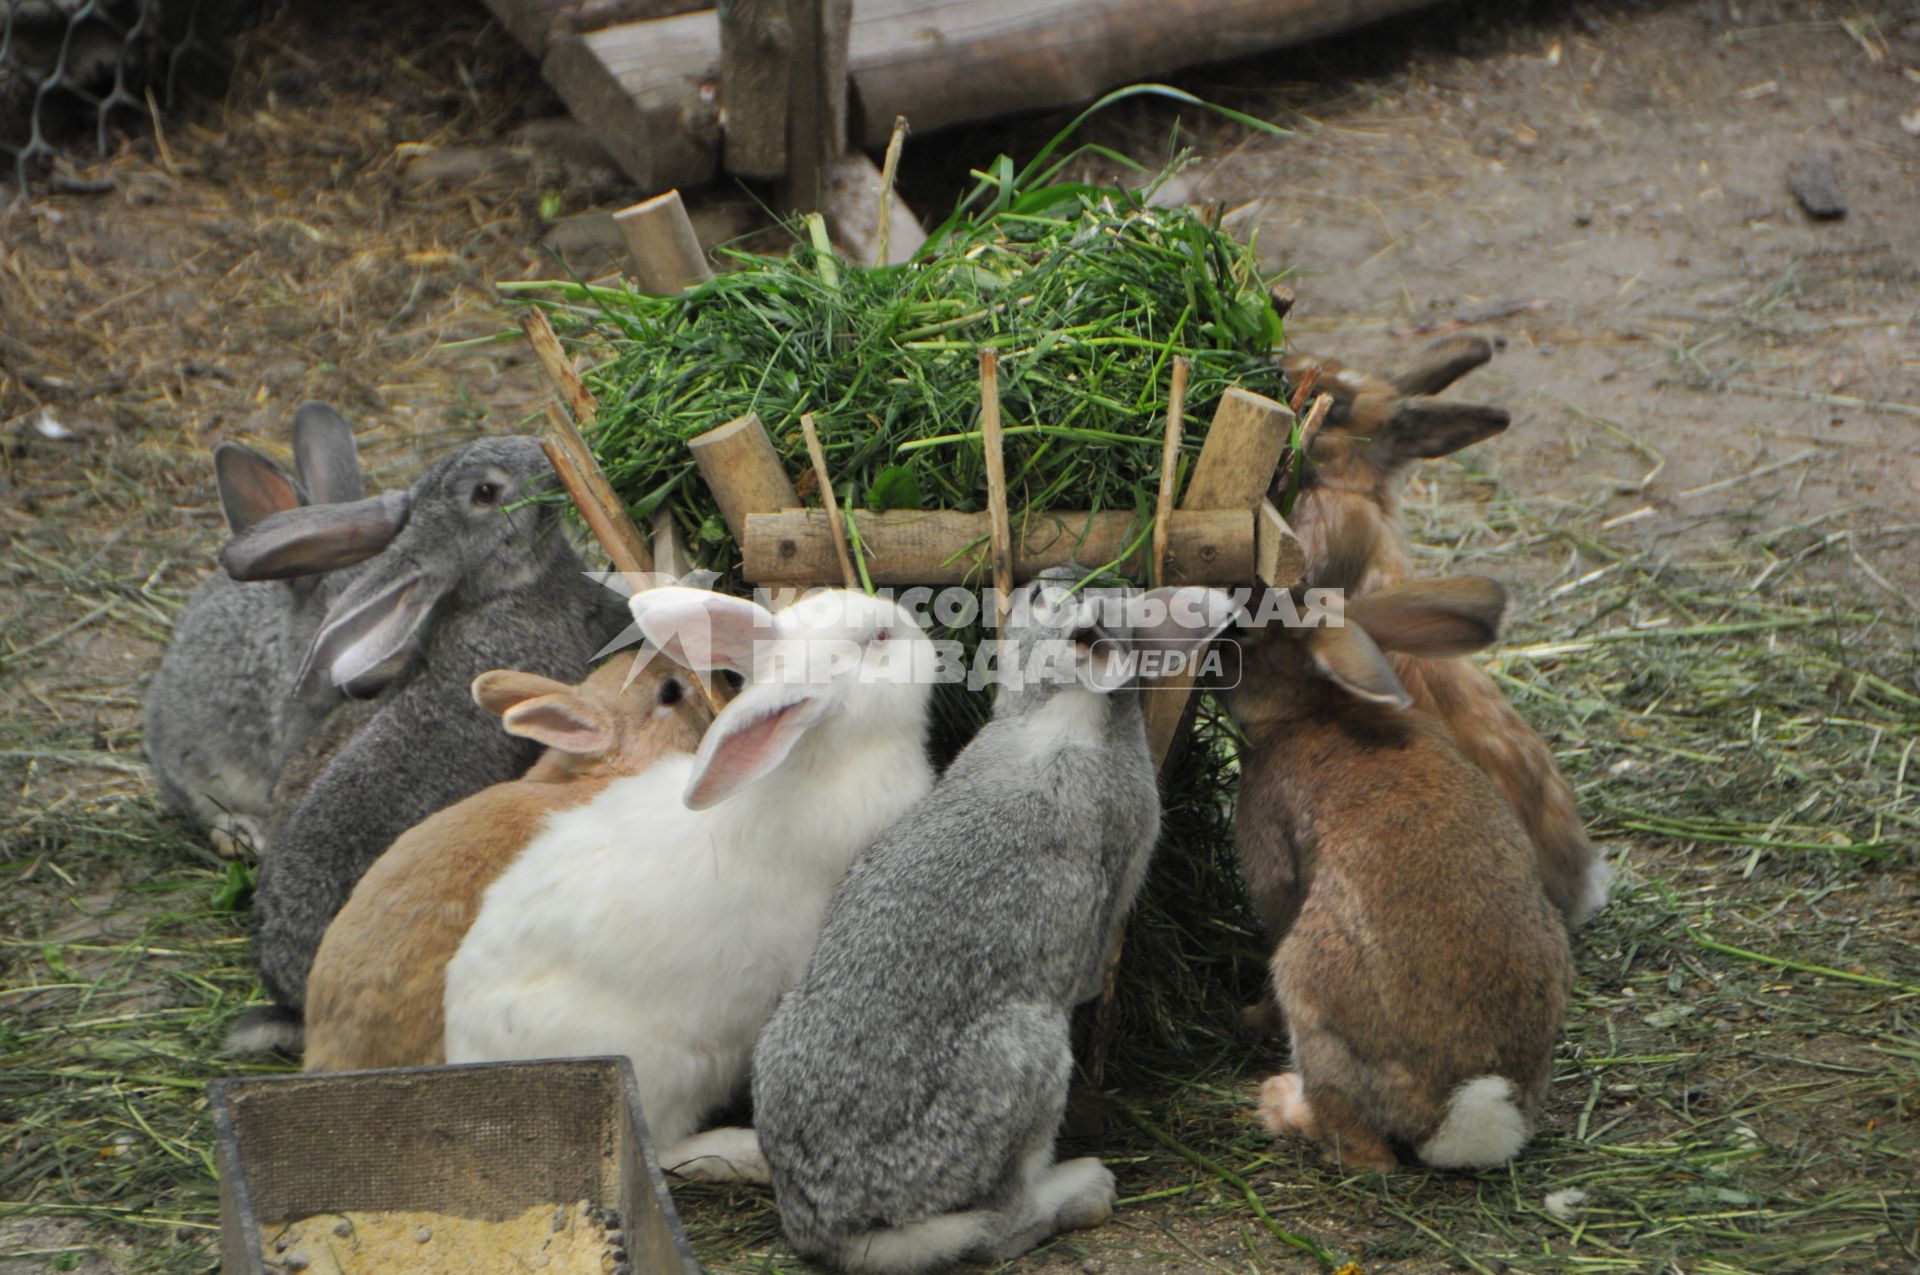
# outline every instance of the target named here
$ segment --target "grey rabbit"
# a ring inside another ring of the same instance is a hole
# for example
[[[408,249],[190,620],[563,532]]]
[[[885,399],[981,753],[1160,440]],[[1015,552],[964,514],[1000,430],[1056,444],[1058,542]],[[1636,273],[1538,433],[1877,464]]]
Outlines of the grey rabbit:
[[[803,981],[785,999],[756,1044],[752,1090],[758,1137],[787,1236],[802,1254],[855,1272],[920,1273],[960,1260],[1010,1260],[1058,1231],[1098,1224],[1112,1212],[1114,1177],[1094,1157],[1055,1163],[1053,1142],[1065,1108],[1071,1064],[1069,1012],[1100,990],[1111,942],[1131,905],[1157,837],[1161,812],[1138,686],[1123,658],[1148,644],[1196,652],[1232,620],[1237,608],[1223,593],[1196,588],[1155,590],[1100,608],[1045,579],[1028,586],[1007,630],[1007,644],[1028,671],[1052,658],[1065,676],[1002,681],[992,718],[954,761],[927,800],[862,854],[837,893]]]
[[[255,963],[275,1006],[242,1017],[228,1036],[229,1049],[251,1052],[296,1044],[307,974],[327,926],[365,870],[403,832],[429,815],[485,787],[515,778],[532,763],[539,745],[505,734],[466,692],[475,676],[505,666],[570,683],[582,680],[597,649],[626,623],[620,597],[586,579],[553,505],[521,503],[551,484],[552,469],[536,440],[505,436],[469,444],[431,468],[404,497],[404,531],[337,596],[310,645],[295,693],[309,706],[346,691],[317,722],[306,749],[290,758],[276,789],[270,840],[275,848],[258,875],[251,924]],[[290,511],[234,539],[224,555],[231,573],[248,578],[296,569],[391,513],[374,500],[356,506]]]
[[[283,581],[243,582],[216,570],[198,586],[185,609],[149,688],[144,706],[144,744],[156,782],[166,803],[207,831],[214,848],[222,854],[261,853],[274,776],[285,757],[300,746],[306,723],[290,712],[292,684],[331,593],[346,582],[344,573],[308,575]],[[363,484],[352,428],[336,411],[311,401],[295,412],[292,433],[298,480],[268,458],[238,443],[224,442],[214,452],[215,481],[229,530],[238,536],[290,509],[361,500]],[[396,523],[334,553],[328,565],[343,568],[378,551],[398,528]]]

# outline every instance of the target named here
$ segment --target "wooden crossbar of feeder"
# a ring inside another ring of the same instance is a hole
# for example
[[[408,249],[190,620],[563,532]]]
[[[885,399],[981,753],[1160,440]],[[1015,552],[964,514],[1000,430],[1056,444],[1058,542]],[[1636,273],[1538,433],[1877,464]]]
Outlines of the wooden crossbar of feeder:
[[[991,516],[984,512],[899,510],[880,513],[856,511],[851,515],[867,558],[867,575],[875,585],[958,584],[990,580]],[[1014,518],[1012,525],[1012,581],[1018,585],[1048,568],[1103,563],[1117,559],[1139,538],[1144,525],[1132,511],[1045,511]],[[820,509],[798,509],[746,515],[742,545],[744,578],[754,584],[807,585],[839,578],[828,518]],[[1168,582],[1219,584],[1252,580],[1256,562],[1254,518],[1251,510],[1176,510],[1170,520]],[[1144,564],[1149,550],[1141,545],[1119,568],[1137,572]]]

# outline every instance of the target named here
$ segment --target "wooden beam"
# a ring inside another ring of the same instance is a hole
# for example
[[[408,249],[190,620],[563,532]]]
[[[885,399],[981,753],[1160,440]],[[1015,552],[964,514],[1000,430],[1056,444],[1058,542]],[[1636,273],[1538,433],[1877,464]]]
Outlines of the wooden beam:
[[[677,188],[612,214],[628,251],[634,279],[640,290],[653,295],[670,296],[714,278]]]
[[[666,17],[712,6],[704,0],[486,0],[486,5],[497,21],[537,60],[543,57],[553,40],[573,34],[589,32],[616,25]]]
[[[688,445],[703,480],[714,495],[735,542],[743,547],[747,539],[747,519],[751,515],[799,508],[801,503],[779,454],[757,414],[751,413],[690,439]],[[820,571],[807,584],[831,578],[831,570]]]
[[[656,510],[650,522],[650,535],[649,542],[655,571],[669,576],[677,580],[685,578],[694,568],[694,563],[670,509],[664,501]]]
[[[721,43],[719,90],[724,122],[723,164],[730,174],[767,180],[783,176],[787,169],[790,74],[795,42],[788,0],[719,0],[717,6]]]
[[[882,513],[854,512],[852,518],[868,557],[868,576],[877,585],[942,585],[975,582],[989,575],[990,514],[902,510]],[[1140,535],[1141,524],[1130,511],[1050,511],[1015,520],[1012,530],[1013,582],[1018,585],[1050,567],[1103,563],[1121,557]],[[740,538],[746,580],[756,585],[810,585],[838,575],[828,522],[820,509],[794,509],[781,513],[749,512]],[[1175,511],[1170,522],[1169,582],[1231,586],[1254,578],[1255,552],[1253,517],[1250,510]],[[1119,566],[1137,572],[1145,563],[1143,545]]]
[[[922,133],[962,122],[1088,101],[1112,87],[1207,62],[1243,57],[1390,16],[1432,0],[862,0],[853,18],[846,62],[853,108],[847,133],[851,145],[884,146],[895,118],[907,114]],[[553,38],[543,60],[543,74],[577,117],[591,125],[602,143],[642,189],[700,186],[718,173],[723,140],[720,118],[721,37],[718,15],[710,10]]]

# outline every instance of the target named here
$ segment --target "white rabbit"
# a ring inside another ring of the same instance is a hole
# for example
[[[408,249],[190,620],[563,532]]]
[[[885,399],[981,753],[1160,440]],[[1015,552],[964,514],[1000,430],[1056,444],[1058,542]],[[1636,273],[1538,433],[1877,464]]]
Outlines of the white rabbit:
[[[592,803],[560,813],[491,888],[446,973],[446,1058],[449,1063],[614,1053],[632,1058],[652,1139],[669,1169],[691,1158],[678,1150],[712,1110],[743,1088],[755,1035],[805,967],[833,893],[856,856],[932,787],[924,740],[936,650],[909,613],[889,601],[841,590],[818,592],[776,615],[751,602],[695,589],[668,587],[637,594],[630,606],[648,640],[695,667],[729,669],[748,677],[748,685],[713,721],[695,758],[669,757],[643,774],[614,781]]]

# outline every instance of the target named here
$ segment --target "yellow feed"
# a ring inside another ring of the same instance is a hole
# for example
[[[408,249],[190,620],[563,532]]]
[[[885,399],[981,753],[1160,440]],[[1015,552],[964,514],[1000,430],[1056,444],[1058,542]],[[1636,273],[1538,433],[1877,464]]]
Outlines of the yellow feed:
[[[268,1271],[289,1275],[523,1275],[535,1271],[550,1275],[612,1275],[620,1236],[607,1230],[586,1200],[572,1205],[540,1204],[504,1221],[487,1221],[427,1212],[354,1212],[321,1214],[263,1229],[262,1255]]]

